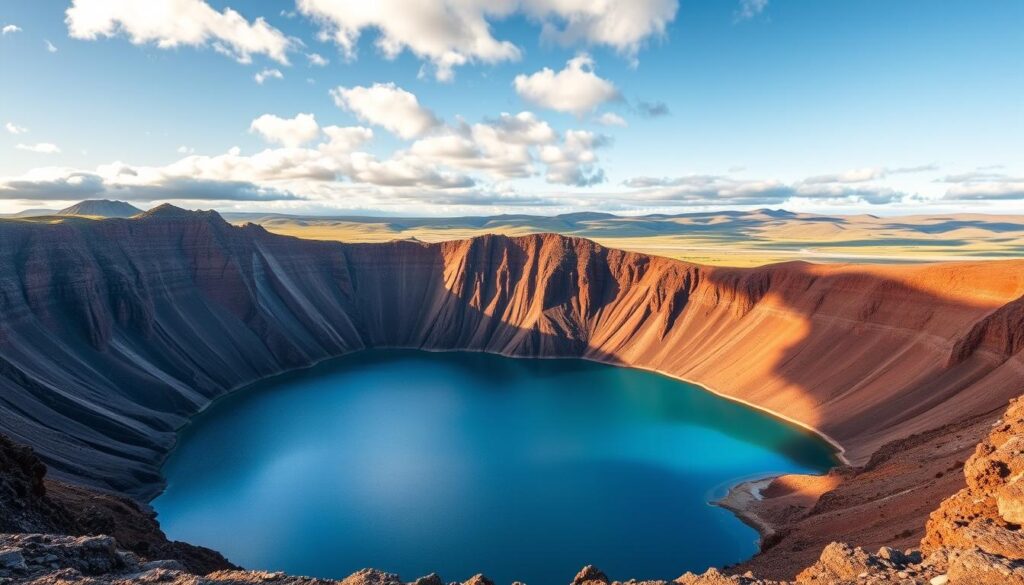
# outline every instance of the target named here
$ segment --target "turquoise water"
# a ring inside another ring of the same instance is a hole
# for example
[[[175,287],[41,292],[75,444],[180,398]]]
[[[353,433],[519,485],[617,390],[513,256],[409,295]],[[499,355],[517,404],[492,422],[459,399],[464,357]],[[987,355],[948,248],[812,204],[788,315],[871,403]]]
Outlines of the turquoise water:
[[[725,510],[708,504],[739,480],[766,473],[823,471],[833,463],[832,451],[825,442],[769,416],[658,374],[574,360],[519,360],[484,354],[375,351],[351,355],[238,392],[218,402],[189,425],[164,468],[168,488],[153,504],[169,537],[211,547],[245,567],[337,578],[367,566],[399,573],[407,580],[434,571],[450,582],[481,572],[506,585],[516,578],[532,585],[566,584],[583,565],[596,564],[613,578],[674,578],[684,571],[740,561],[756,552],[756,533]]]

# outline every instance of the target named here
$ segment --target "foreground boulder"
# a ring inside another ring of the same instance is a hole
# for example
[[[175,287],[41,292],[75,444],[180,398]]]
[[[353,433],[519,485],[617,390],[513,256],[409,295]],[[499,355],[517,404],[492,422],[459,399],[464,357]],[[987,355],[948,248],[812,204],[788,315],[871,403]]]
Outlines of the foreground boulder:
[[[592,565],[586,565],[575,577],[572,582],[572,585],[590,585],[607,584],[609,581],[606,575],[601,571]]]
[[[109,537],[76,537],[36,534],[0,535],[0,584],[21,583],[32,585],[137,585],[149,584],[180,585],[445,585],[435,573],[407,583],[401,580],[398,575],[374,569],[363,569],[340,581],[289,575],[279,572],[232,570],[216,571],[202,577],[189,572],[180,562],[171,560],[145,560],[130,552],[117,548],[115,540]],[[464,582],[450,585],[494,585],[493,581],[482,575],[477,575]]]
[[[977,446],[975,453],[965,464],[964,470],[967,487],[945,500],[929,518],[922,546],[926,552],[944,551],[949,554],[950,582],[1024,584],[1024,534],[1021,530],[1021,522],[1024,518],[1021,477],[1024,473],[1024,400],[1013,400],[1001,420],[996,422],[988,438]]]

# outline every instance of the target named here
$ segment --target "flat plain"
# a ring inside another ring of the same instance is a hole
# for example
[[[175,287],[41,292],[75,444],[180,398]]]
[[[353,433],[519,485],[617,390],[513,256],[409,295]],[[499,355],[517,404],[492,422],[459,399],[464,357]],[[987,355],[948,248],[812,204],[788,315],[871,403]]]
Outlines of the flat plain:
[[[1004,259],[1024,256],[1024,217],[1011,215],[956,214],[879,217],[872,215],[820,215],[763,209],[752,211],[698,213],[628,217],[601,213],[579,213],[554,216],[506,215],[450,218],[416,218],[339,216],[335,217],[231,213],[223,214],[226,220],[238,224],[253,222],[275,233],[309,239],[355,242],[376,242],[414,238],[428,243],[461,239],[492,233],[514,236],[547,232],[589,238],[605,246],[710,265],[752,266],[797,260],[825,263],[904,263],[969,261]]]

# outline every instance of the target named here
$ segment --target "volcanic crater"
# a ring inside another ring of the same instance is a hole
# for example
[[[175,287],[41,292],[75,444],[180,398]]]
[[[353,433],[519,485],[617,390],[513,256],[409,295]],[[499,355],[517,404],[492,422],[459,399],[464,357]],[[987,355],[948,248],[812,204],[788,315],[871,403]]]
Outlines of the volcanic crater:
[[[510,356],[578,358],[666,373],[811,429],[842,450],[845,464],[824,477],[788,476],[735,489],[725,503],[763,533],[762,553],[733,572],[752,570],[760,578],[792,579],[797,573],[816,582],[842,582],[849,566],[864,574],[956,576],[956,567],[972,562],[1004,580],[959,582],[1022,582],[1024,551],[1011,496],[1019,462],[1006,442],[1020,417],[1005,405],[1024,390],[1024,260],[906,266],[822,265],[795,262],[752,268],[712,267],[606,248],[584,239],[548,234],[517,237],[491,236],[432,244],[417,241],[359,244],[314,241],[270,234],[258,225],[232,226],[214,212],[192,212],[165,205],[130,219],[68,219],[58,222],[4,221],[0,227],[0,431],[12,439],[3,443],[4,486],[17,497],[1,499],[9,532],[40,532],[48,536],[4,536],[0,548],[13,551],[2,569],[23,576],[48,574],[29,553],[43,546],[78,575],[137,580],[156,571],[180,582],[214,570],[210,580],[299,582],[289,577],[239,572],[215,552],[167,541],[144,504],[162,491],[161,463],[174,446],[178,429],[220,396],[257,381],[366,348],[482,351]],[[878,556],[828,543],[842,538],[863,547],[915,547],[922,538],[931,563],[892,548]],[[715,574],[679,578],[682,583],[755,582],[753,578]],[[345,583],[392,583],[398,578],[371,571],[352,576]],[[114,536],[110,541],[87,541],[53,534]],[[576,578],[580,582],[607,582],[595,569]],[[974,532],[949,529],[980,520],[989,522]],[[1013,428],[986,439],[994,423]],[[972,496],[957,496],[966,475]],[[927,528],[924,520],[945,500]]]

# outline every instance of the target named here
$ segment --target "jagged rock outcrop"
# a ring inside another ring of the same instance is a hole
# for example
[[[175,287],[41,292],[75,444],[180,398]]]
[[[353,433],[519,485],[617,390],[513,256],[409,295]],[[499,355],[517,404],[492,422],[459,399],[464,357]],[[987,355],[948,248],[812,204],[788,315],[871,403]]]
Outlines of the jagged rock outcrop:
[[[374,569],[363,569],[339,581],[287,575],[283,573],[231,569],[215,571],[203,576],[190,572],[181,562],[164,559],[149,559],[119,548],[116,540],[108,536],[75,537],[49,534],[0,534],[0,583],[11,581],[36,585],[89,585],[116,584],[120,585],[158,583],[172,585],[445,585],[435,573],[409,582],[402,581],[398,575]],[[457,585],[495,585],[492,581],[482,575],[477,575]]]
[[[823,431],[844,445],[851,460],[861,462],[887,441],[990,410],[1024,389],[1024,375],[1014,325],[1023,316],[1004,308],[1024,295],[1024,263],[1016,261],[898,268],[785,264],[752,269],[713,268],[604,248],[586,240],[546,234],[516,238],[493,236],[436,244],[413,242],[349,245],[275,236],[256,226],[231,227],[214,212],[190,212],[162,205],[133,219],[52,223],[0,222],[0,431],[35,448],[55,476],[148,499],[160,490],[158,466],[185,420],[227,391],[280,372],[367,347],[485,350],[509,355],[580,357],[655,369],[690,379]]]
[[[592,565],[588,565],[580,570],[573,580],[571,585],[593,585],[606,584],[610,581],[605,574],[594,566]]]
[[[66,527],[73,523],[70,515],[47,496],[44,481],[46,466],[37,458],[29,447],[12,443],[8,438],[0,435],[0,532],[64,532]]]
[[[814,563],[825,546],[839,538],[870,551],[886,546],[902,549],[917,547],[923,537],[927,517],[942,501],[965,485],[963,466],[980,442],[986,438],[994,421],[1000,418],[1005,410],[1005,405],[997,410],[894,441],[880,448],[864,466],[836,468],[824,476],[787,475],[771,479],[752,499],[747,483],[734,487],[730,497],[740,498],[738,513],[752,517],[772,531],[763,538],[760,554],[729,569],[736,572],[752,571],[763,578],[787,579]]]
[[[1021,533],[1021,510],[1024,505],[1021,495],[1021,479],[1024,474],[1024,401],[1014,400],[1001,419],[996,422],[988,438],[978,445],[974,455],[965,463],[964,470],[967,486],[943,502],[929,518],[922,546],[925,551],[948,550],[951,576],[977,575],[977,583],[1024,583],[1024,538]]]
[[[139,504],[125,497],[92,491],[85,488],[46,480],[46,467],[28,447],[14,444],[0,434],[0,533],[50,533],[79,536],[102,535],[112,543],[114,538],[123,547],[139,555],[175,560],[182,568],[198,574],[235,567],[217,552],[205,548],[168,540],[160,528],[153,513],[142,509]],[[4,554],[0,546],[0,559]]]

